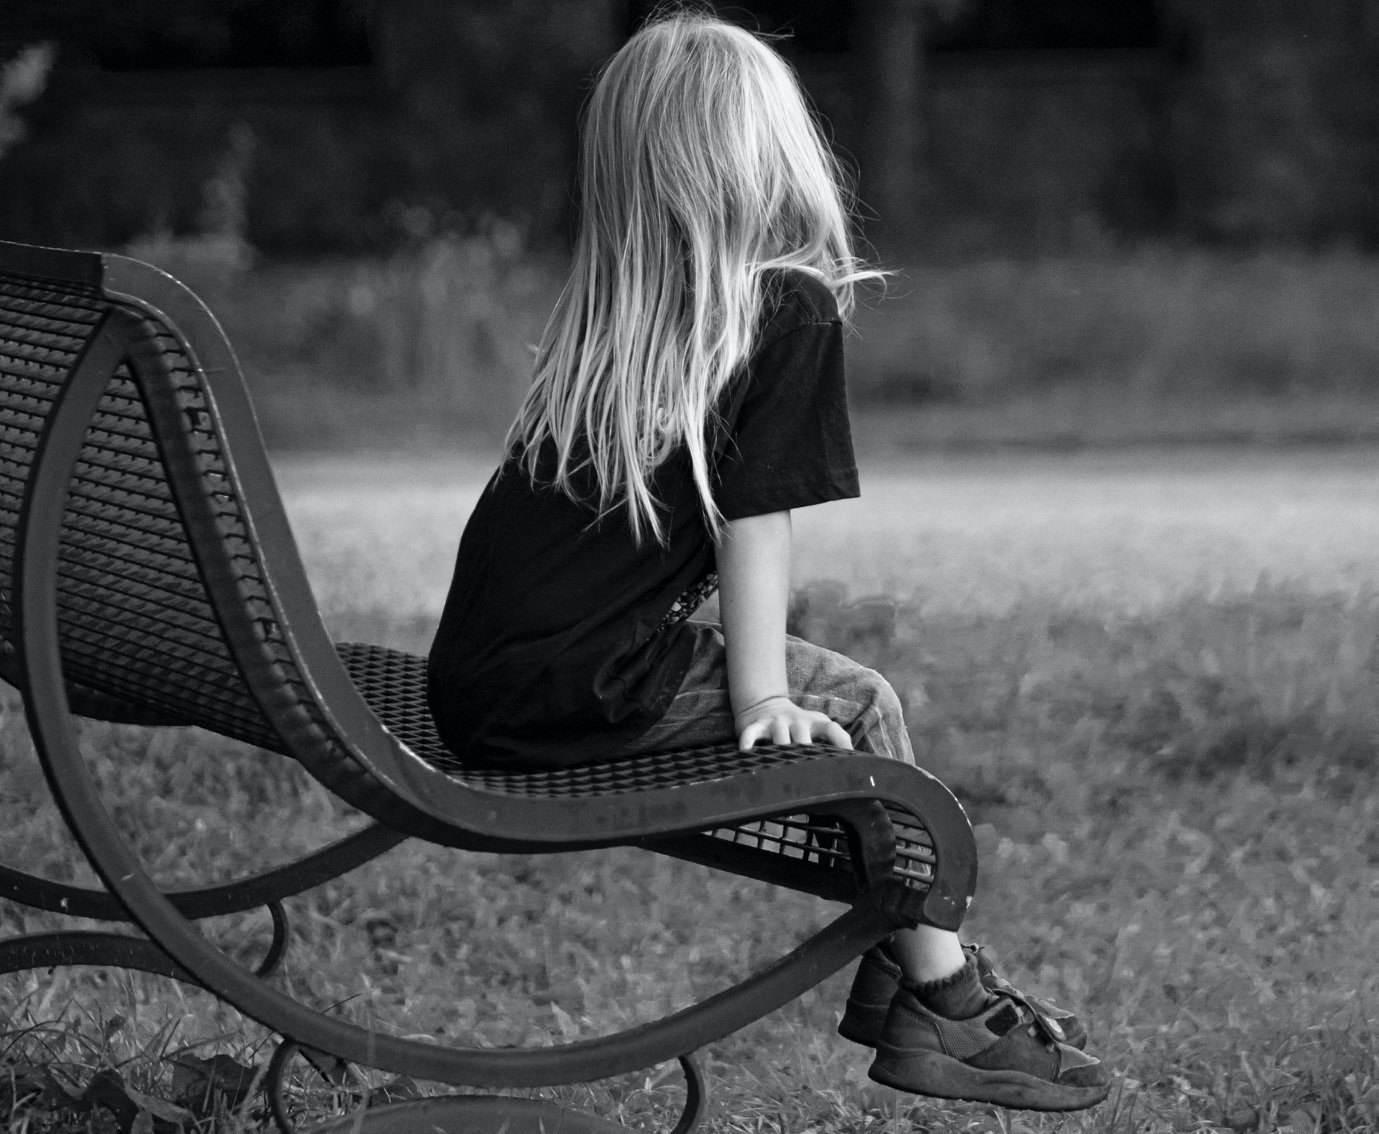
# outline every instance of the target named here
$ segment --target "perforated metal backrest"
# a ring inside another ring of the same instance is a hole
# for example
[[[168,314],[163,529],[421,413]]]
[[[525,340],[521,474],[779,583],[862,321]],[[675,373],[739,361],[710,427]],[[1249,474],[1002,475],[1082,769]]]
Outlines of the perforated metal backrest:
[[[248,742],[275,748],[276,737],[239,670],[192,547],[150,419],[150,409],[134,378],[135,365],[153,371],[182,405],[188,436],[213,479],[217,440],[211,431],[197,432],[198,416],[204,417],[200,378],[176,335],[154,318],[119,311],[130,331],[129,352],[108,377],[97,411],[88,428],[62,512],[58,585],[59,628],[65,672],[83,711],[113,719],[194,721]],[[64,384],[70,381],[103,320],[119,309],[94,286],[63,280],[41,280],[0,273],[0,662],[11,677],[14,642],[12,598],[16,526],[25,485],[42,432]],[[219,500],[223,523],[231,529],[239,519],[233,493]],[[243,570],[251,587],[254,573],[253,548],[245,540]]]
[[[382,821],[441,841],[478,842],[508,830],[508,818],[400,745],[361,694],[333,647],[315,605],[232,350],[215,319],[192,293],[165,273],[124,257],[0,244],[0,676],[20,686],[27,671],[17,650],[61,666],[69,704],[48,711],[146,723],[190,723],[294,757],[336,794]]]

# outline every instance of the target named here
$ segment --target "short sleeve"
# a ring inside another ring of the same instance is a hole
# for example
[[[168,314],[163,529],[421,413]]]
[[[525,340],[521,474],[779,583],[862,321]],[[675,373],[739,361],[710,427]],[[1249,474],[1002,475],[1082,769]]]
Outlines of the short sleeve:
[[[836,319],[804,322],[768,341],[749,360],[734,414],[729,409],[727,439],[717,465],[716,503],[726,521],[860,495],[847,405],[841,324]]]

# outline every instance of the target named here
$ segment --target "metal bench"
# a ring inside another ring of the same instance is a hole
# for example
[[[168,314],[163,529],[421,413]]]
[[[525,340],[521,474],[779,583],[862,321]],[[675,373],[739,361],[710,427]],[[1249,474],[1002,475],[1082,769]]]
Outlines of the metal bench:
[[[277,1121],[292,1127],[281,1084],[284,1062],[299,1050],[438,1083],[490,1090],[586,1082],[680,1059],[689,1085],[679,1134],[699,1124],[707,1095],[692,1053],[799,996],[901,925],[959,926],[976,882],[973,832],[955,798],[930,774],[894,761],[820,747],[695,748],[541,774],[498,772],[463,766],[438,742],[423,701],[424,659],[374,645],[332,644],[316,609],[232,348],[213,316],[188,289],[160,270],[121,256],[0,243],[0,677],[21,691],[29,728],[54,797],[106,889],[81,888],[0,866],[0,896],[48,911],[138,926],[129,934],[72,929],[0,941],[0,972],[64,965],[128,967],[200,985],[281,1037],[266,1083]],[[660,1020],[599,1038],[519,1049],[445,1045],[383,1034],[294,999],[272,977],[288,941],[282,900],[330,880],[412,837],[476,851],[535,853],[629,844],[843,902],[840,916],[778,961],[736,985]],[[214,886],[166,894],[155,884],[104,806],[78,743],[73,715],[159,728],[195,725],[291,758],[374,824],[296,862]],[[455,1093],[368,1110],[370,1127],[590,1131],[623,1130],[597,1117],[539,1099]],[[264,906],[273,914],[275,941],[256,971],[241,966],[198,932],[197,919]]]

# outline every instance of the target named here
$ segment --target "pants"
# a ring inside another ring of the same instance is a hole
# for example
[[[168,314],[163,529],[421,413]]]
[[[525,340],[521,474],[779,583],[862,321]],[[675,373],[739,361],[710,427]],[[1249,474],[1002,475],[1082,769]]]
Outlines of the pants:
[[[826,715],[847,730],[857,750],[915,763],[899,699],[884,677],[843,655],[789,635],[785,640],[788,695],[799,706]],[[692,662],[681,687],[662,719],[625,749],[628,754],[735,741],[737,736],[729,695],[724,638],[716,625],[691,622],[696,638]]]

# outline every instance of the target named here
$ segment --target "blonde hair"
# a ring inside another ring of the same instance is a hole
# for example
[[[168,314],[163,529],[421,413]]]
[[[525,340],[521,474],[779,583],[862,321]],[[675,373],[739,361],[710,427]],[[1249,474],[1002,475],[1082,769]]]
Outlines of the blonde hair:
[[[605,65],[585,106],[580,153],[580,223],[571,273],[539,344],[534,379],[506,441],[535,482],[541,446],[549,439],[555,446],[554,486],[578,500],[575,476],[592,473],[601,518],[625,503],[634,539],[666,537],[650,476],[683,442],[706,522],[716,536],[723,523],[712,499],[711,466],[705,434],[716,400],[752,349],[766,297],[765,272],[788,267],[810,273],[831,286],[844,319],[853,309],[853,281],[880,273],[863,270],[852,254],[841,171],[819,130],[789,65],[757,36],[706,14],[677,12],[646,24]]]

